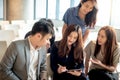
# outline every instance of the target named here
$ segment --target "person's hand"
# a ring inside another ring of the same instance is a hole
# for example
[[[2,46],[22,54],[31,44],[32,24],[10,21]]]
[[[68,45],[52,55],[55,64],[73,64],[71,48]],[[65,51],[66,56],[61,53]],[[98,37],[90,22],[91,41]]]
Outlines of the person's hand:
[[[47,43],[46,46],[47,49],[51,48],[50,47],[50,43]]]
[[[103,63],[99,60],[95,58],[93,58],[95,59],[91,58],[90,61],[95,64],[100,65]]]
[[[59,66],[57,71],[59,72],[57,73],[62,73],[67,71],[66,67],[59,64],[57,65]]]
[[[71,74],[75,76],[80,76],[82,72],[82,70],[74,70],[66,72],[70,74]]]

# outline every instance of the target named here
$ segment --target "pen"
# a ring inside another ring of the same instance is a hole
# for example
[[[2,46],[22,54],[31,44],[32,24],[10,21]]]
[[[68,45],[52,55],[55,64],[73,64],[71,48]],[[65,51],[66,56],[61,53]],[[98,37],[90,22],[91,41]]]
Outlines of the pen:
[[[65,69],[67,68],[59,64],[57,64],[60,68],[62,71],[63,72],[67,72],[69,70]]]
[[[59,63],[58,66],[61,66]]]

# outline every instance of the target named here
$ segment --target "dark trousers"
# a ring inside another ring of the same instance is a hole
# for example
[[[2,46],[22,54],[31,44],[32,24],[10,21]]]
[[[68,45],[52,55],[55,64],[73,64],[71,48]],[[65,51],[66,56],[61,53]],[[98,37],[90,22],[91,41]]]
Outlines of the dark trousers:
[[[105,70],[99,69],[92,69],[94,70],[90,70],[88,74],[89,78],[89,80],[118,80],[118,75],[116,74],[111,73]]]
[[[83,73],[79,76],[75,76],[68,73],[64,73],[60,74],[54,74],[53,79],[54,80],[87,80],[84,73]]]

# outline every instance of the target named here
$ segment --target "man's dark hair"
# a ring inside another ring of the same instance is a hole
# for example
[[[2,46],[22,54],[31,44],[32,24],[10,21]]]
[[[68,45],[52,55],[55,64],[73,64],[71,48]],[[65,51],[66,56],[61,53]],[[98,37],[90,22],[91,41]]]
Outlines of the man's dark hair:
[[[54,25],[51,19],[42,18],[38,21],[46,21],[52,26],[50,27],[54,27]]]
[[[35,35],[37,33],[41,33],[42,35],[43,36],[47,34],[49,34],[53,35],[54,32],[51,26],[48,22],[44,21],[40,21],[36,22],[33,26],[33,27],[31,31],[31,35]]]
[[[30,31],[26,33],[24,39],[25,39],[29,36],[31,35],[31,31]]]

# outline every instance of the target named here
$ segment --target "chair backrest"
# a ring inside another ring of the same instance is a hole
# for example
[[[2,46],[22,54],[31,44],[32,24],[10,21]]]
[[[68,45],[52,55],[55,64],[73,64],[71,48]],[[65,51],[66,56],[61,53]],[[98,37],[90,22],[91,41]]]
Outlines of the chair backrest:
[[[2,26],[5,28],[2,30],[13,30],[16,37],[19,37],[19,32],[20,26],[16,24],[9,24]]]
[[[0,41],[0,62],[7,48],[7,42],[5,41]]]
[[[39,20],[26,20],[26,24],[33,24]]]
[[[0,30],[2,30],[3,26],[10,23],[8,22],[10,21],[0,21]]]
[[[119,57],[119,62],[117,66],[117,71],[119,74],[119,80],[120,80],[120,59]],[[120,40],[118,43],[119,47],[120,45]],[[119,37],[120,39],[120,36]]]
[[[25,21],[23,20],[11,20],[11,24],[25,24]]]
[[[47,64],[47,74],[48,78],[51,77],[52,78],[53,77],[53,73],[50,66],[50,53],[47,53],[47,62],[46,60]]]
[[[26,27],[20,28],[18,32],[19,36],[20,39],[24,39],[24,38],[26,34],[27,33],[32,30],[32,27],[29,27],[28,25],[24,26]]]
[[[63,27],[64,23],[62,20],[60,20],[52,19],[52,21],[54,25],[54,27]]]
[[[0,21],[0,25],[3,24],[1,25],[8,24],[9,24],[9,21]]]
[[[7,41],[7,45],[9,45],[14,39],[15,41],[15,35],[13,30],[0,30],[0,41]]]
[[[117,41],[120,42],[120,29],[115,29],[116,31]]]

